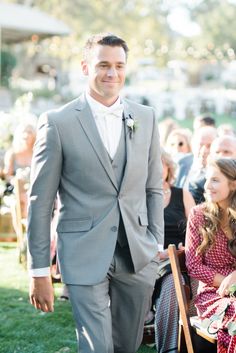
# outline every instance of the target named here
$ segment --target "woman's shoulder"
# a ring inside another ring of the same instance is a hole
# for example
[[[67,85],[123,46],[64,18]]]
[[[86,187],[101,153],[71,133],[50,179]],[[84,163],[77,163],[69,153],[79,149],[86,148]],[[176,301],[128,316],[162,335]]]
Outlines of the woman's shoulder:
[[[6,164],[6,161],[10,162],[9,161],[13,162],[15,159],[15,152],[13,148],[11,148],[13,147],[9,148],[5,153],[4,159]]]
[[[204,218],[204,213],[205,207],[204,203],[200,204],[199,204],[193,207],[192,208],[190,212],[190,217],[195,220],[198,221],[202,221]]]

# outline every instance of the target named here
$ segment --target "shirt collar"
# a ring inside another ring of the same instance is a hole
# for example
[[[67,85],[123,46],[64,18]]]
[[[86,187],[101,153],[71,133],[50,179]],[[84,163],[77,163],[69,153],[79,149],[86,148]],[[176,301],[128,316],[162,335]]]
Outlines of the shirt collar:
[[[114,104],[108,107],[102,104],[93,98],[92,98],[90,94],[86,91],[85,94],[86,99],[89,105],[94,116],[96,115],[96,112],[102,109],[108,113],[109,113],[110,110],[112,110],[117,107],[121,104],[121,100],[119,96],[117,100],[116,100]]]

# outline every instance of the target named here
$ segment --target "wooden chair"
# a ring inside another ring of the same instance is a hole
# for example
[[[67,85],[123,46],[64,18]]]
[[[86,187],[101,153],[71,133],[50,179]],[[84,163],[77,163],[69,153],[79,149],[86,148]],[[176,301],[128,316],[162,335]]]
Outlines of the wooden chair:
[[[24,182],[16,176],[14,179],[14,192],[15,198],[14,203],[12,206],[12,216],[13,226],[15,230],[17,238],[17,245],[19,253],[19,263],[21,263],[26,269],[27,263],[27,253],[26,238],[25,234],[26,230],[26,219],[24,216],[25,210],[24,212],[24,207],[22,201],[22,193],[25,192],[24,187]]]
[[[15,176],[14,183],[15,205],[15,214],[12,216],[15,217],[14,224],[15,222],[15,229],[17,237],[18,246],[20,247],[24,241],[24,233],[25,221],[22,216],[21,197],[21,187],[20,180],[16,177]]]
[[[180,315],[181,321],[180,319],[179,333],[178,352],[185,352],[192,353],[196,352],[196,348],[198,348],[198,353],[201,345],[206,343],[204,342],[208,342],[206,345],[209,348],[204,350],[212,352],[216,349],[216,343],[217,339],[216,335],[211,335],[204,329],[201,326],[200,320],[196,317],[192,317],[190,318],[188,313],[189,307],[189,301],[187,298],[185,288],[183,283],[182,278],[181,272],[186,272],[185,259],[185,251],[177,251],[175,245],[171,244],[168,247],[168,251],[171,265],[175,288],[179,307]],[[199,341],[198,337],[202,337]],[[197,342],[197,346],[193,344]]]

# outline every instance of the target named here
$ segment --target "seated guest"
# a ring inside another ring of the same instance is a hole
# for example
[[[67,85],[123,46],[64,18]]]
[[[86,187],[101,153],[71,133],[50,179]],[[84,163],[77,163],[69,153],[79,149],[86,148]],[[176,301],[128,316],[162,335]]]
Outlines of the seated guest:
[[[193,130],[196,131],[200,128],[204,126],[207,126],[216,127],[216,122],[214,118],[208,115],[202,115],[195,117],[195,118],[193,122]]]
[[[4,159],[4,167],[3,171],[4,177],[7,182],[8,187],[15,184],[13,178],[15,175],[19,179],[20,189],[20,200],[22,216],[24,218],[26,218],[27,212],[27,191],[29,183],[30,168],[33,150],[33,146],[35,141],[36,136],[36,132],[35,127],[31,124],[26,122],[18,125],[14,133],[13,139],[12,146],[6,153]],[[13,214],[13,224],[16,229],[15,223],[16,221],[14,218],[14,211]]]
[[[221,136],[219,137],[226,135],[234,136],[235,138],[236,134],[236,131],[233,125],[231,124],[220,124],[217,129],[218,136]]]
[[[229,294],[234,292],[234,288],[230,285],[236,284],[236,248],[235,244],[236,240],[236,159],[224,158],[217,158],[209,160],[206,173],[205,194],[206,202],[193,208],[189,216],[186,237],[186,263],[190,276],[200,281],[199,282],[198,293],[195,300],[195,304],[199,315],[204,321],[209,332],[217,332],[217,337],[218,353],[232,353],[236,351],[236,338],[235,334],[236,318],[236,298]]]
[[[185,242],[185,236],[186,220],[191,209],[195,204],[190,192],[173,186],[175,165],[170,155],[163,150],[162,152],[163,174],[164,205],[165,237],[164,251],[160,255],[161,260],[159,268],[159,278],[156,283],[153,299],[156,311],[155,326],[155,338],[157,351],[160,353],[168,351],[177,352],[178,328],[179,311],[175,291],[168,255],[167,248],[169,244],[174,244],[180,249]]]
[[[15,175],[18,168],[23,168],[30,167],[32,158],[33,148],[36,136],[36,131],[33,125],[26,123],[22,123],[15,129],[12,145],[12,147],[6,152],[4,160],[4,168],[3,172],[6,179],[9,180]]]
[[[168,135],[167,140],[165,146],[166,151],[167,151],[173,156],[177,156],[177,157],[187,153],[191,153],[191,138],[192,134],[190,130],[189,129],[177,128],[170,132],[169,137]]]
[[[211,146],[210,149],[210,155],[218,157],[225,157],[236,158],[236,137],[234,136],[228,135],[225,135],[218,137],[213,141]]]
[[[193,154],[182,158],[178,160],[178,168],[175,186],[187,188],[191,193],[194,199],[197,204],[204,201],[204,194],[205,172],[205,167],[207,162],[207,158],[210,152],[210,148],[213,141],[217,136],[217,132],[216,128],[211,126],[207,126],[199,128],[194,134],[192,141],[192,148]]]
[[[165,147],[166,142],[169,135],[174,129],[179,128],[179,126],[175,120],[171,118],[165,118],[164,120],[160,121],[159,126],[159,131],[161,131],[160,138],[160,142],[161,146]]]

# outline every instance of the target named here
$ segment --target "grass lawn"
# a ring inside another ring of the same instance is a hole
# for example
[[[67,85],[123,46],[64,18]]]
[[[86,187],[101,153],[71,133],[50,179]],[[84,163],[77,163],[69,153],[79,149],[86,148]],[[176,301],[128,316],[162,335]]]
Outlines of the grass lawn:
[[[76,342],[74,324],[69,303],[55,300],[55,312],[45,314],[36,310],[29,304],[28,297],[28,277],[27,273],[22,266],[18,264],[18,254],[14,243],[0,243],[0,339],[0,353],[77,353],[77,346]],[[155,349],[143,346],[137,353],[156,353]],[[55,293],[57,298],[60,292],[60,285],[55,285]]]

